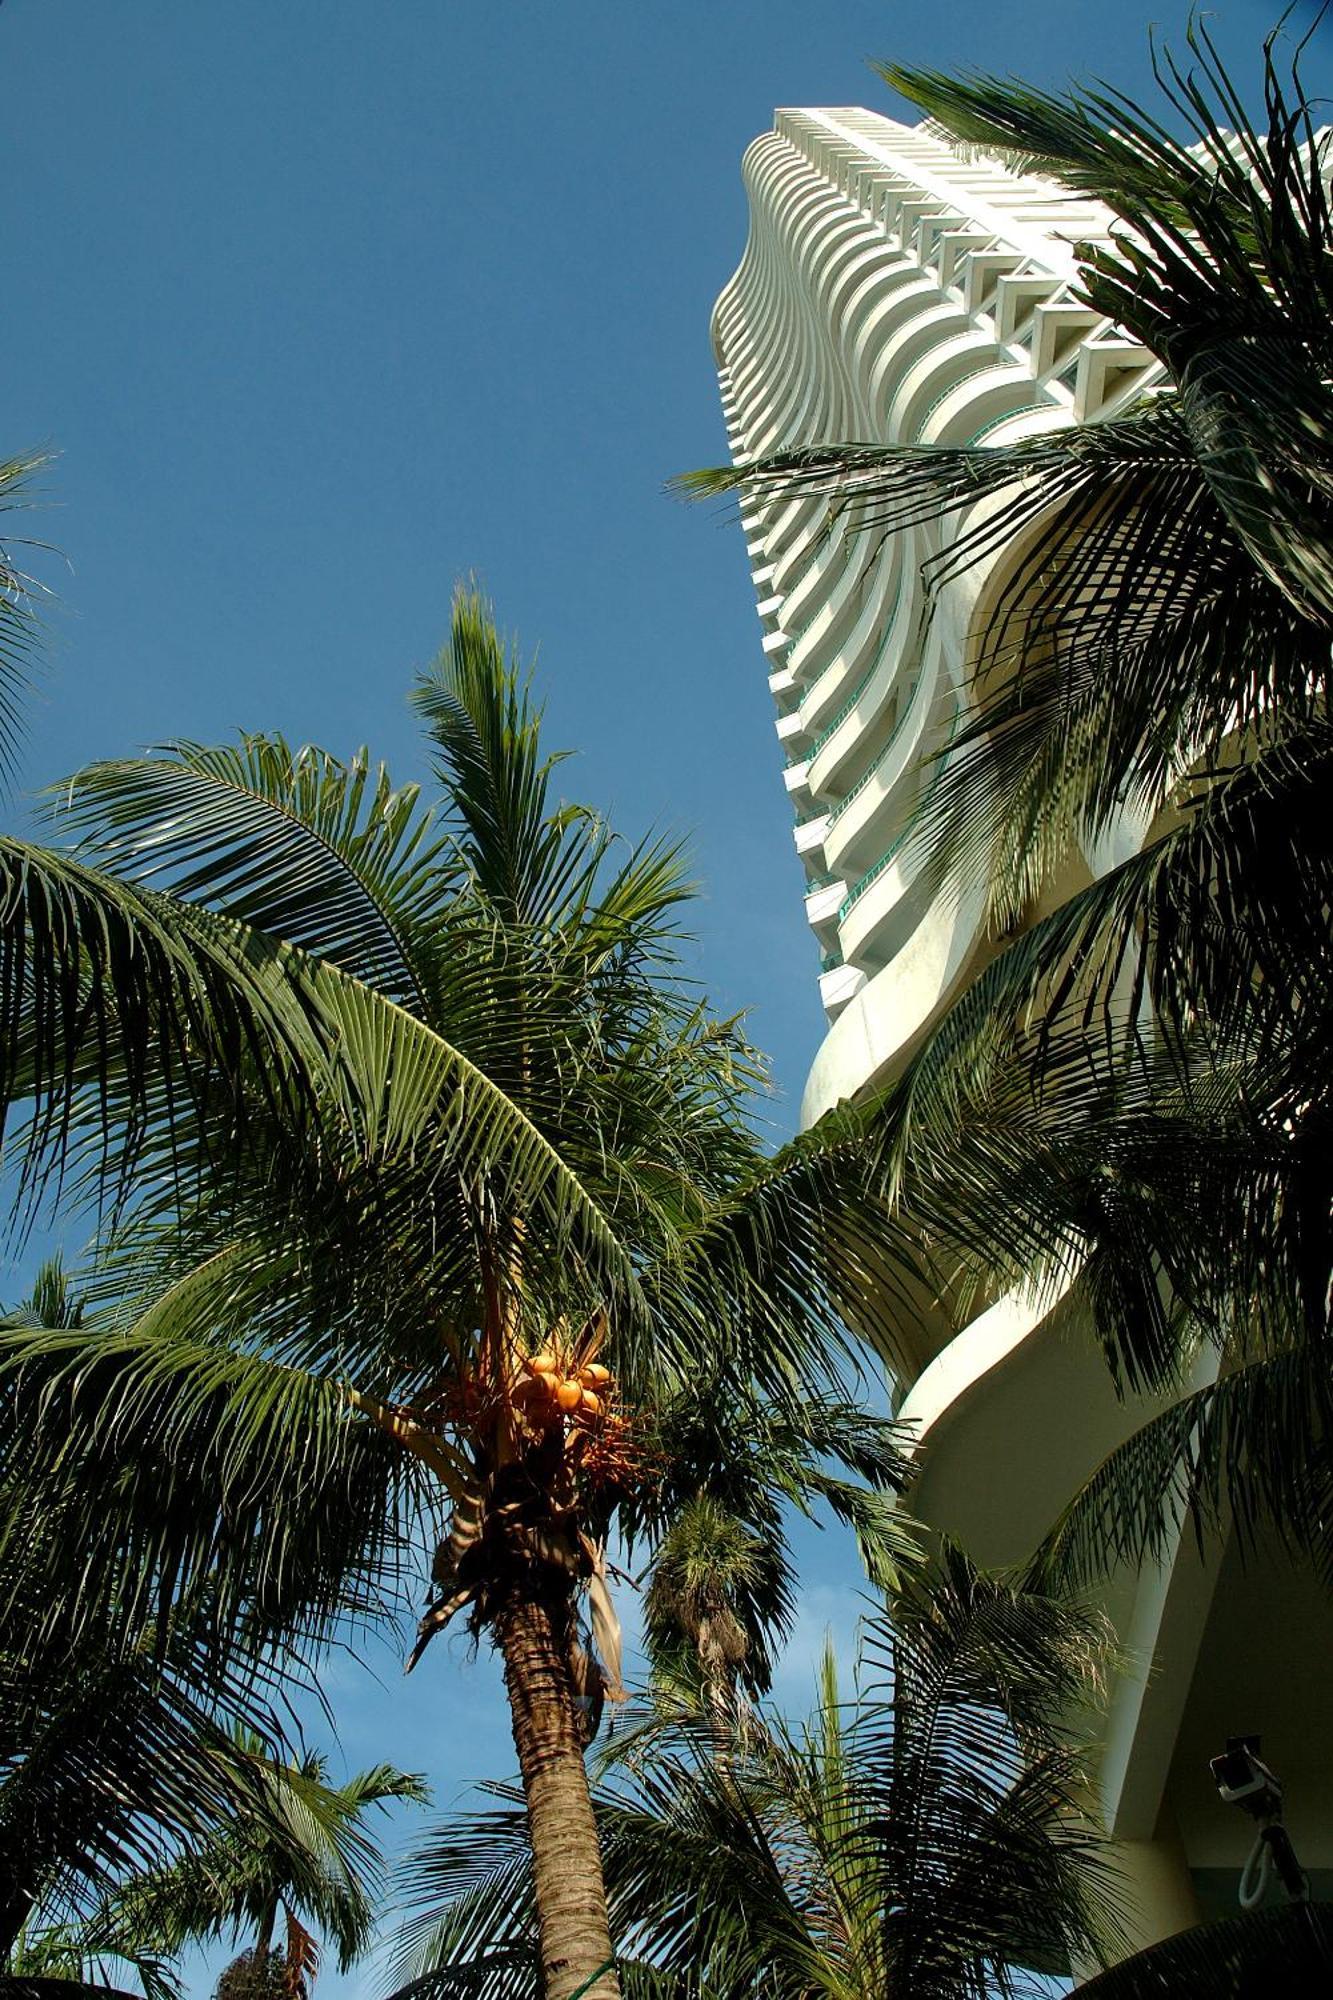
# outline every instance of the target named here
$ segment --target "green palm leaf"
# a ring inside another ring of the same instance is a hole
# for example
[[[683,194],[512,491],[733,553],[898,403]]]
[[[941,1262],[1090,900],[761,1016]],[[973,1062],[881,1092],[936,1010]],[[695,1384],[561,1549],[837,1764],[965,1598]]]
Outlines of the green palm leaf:
[[[384,1764],[356,1774],[345,1786],[330,1785],[324,1759],[308,1753],[298,1762],[273,1758],[259,1739],[241,1730],[231,1736],[228,1751],[256,1794],[245,1808],[169,1865],[135,1876],[109,1899],[99,1919],[114,1934],[174,1957],[187,1942],[250,1935],[267,1948],[280,1909],[309,1922],[337,1947],[339,1969],[346,1973],[371,1944],[384,1888],[385,1860],[364,1822],[370,1809],[399,1799],[420,1803],[427,1794],[421,1780]]]
[[[207,906],[320,957],[334,958],[347,971],[421,1013],[424,1009],[423,981],[429,978],[429,931],[446,910],[457,875],[450,844],[436,833],[431,813],[420,808],[418,786],[394,787],[383,765],[373,768],[364,748],[345,764],[311,745],[294,750],[280,737],[250,736],[235,748],[175,743],[157,757],[88,766],[57,793],[63,821],[90,834],[84,854],[93,863]]]
[[[1328,249],[1333,236],[1323,153],[1301,85],[1298,50],[1284,79],[1270,37],[1263,62],[1267,129],[1255,134],[1201,22],[1188,30],[1194,68],[1186,75],[1165,57],[1157,72],[1167,103],[1197,142],[1191,151],[1127,97],[1106,90],[1076,94],[1068,104],[992,79],[951,80],[905,70],[885,71],[894,84],[975,141],[1009,145],[1022,128],[1033,132],[1043,165],[1068,184],[1105,200],[1129,228],[1107,245],[1084,248],[1083,292],[1096,309],[1131,331],[1166,362],[1181,391],[1182,413],[1201,467],[1240,541],[1261,571],[1306,616],[1328,626],[1333,606],[1327,558],[1327,505],[1333,490],[1333,435],[1328,416],[1328,386],[1333,365],[1328,329],[1333,280]]]
[[[0,770],[11,775],[20,721],[21,700],[28,687],[39,636],[34,600],[39,594],[38,587],[18,565],[10,551],[23,545],[12,540],[0,544]],[[31,453],[0,460],[0,517],[26,508],[30,503],[32,479],[49,462],[45,454]]]
[[[1055,1966],[1068,1948],[1100,1950],[1115,1928],[1113,1891],[1100,1866],[1098,1843],[1076,1809],[1077,1760],[1056,1719],[1086,1682],[1100,1640],[1095,1619],[984,1580],[954,1553],[941,1571],[872,1632],[867,1657],[887,1674],[846,1705],[826,1658],[815,1716],[801,1728],[770,1718],[750,1723],[715,1760],[711,1733],[669,1723],[613,1759],[596,1799],[613,1915],[635,1958],[699,1994],[876,1995],[888,1990],[973,1993],[985,1969],[1001,1978],[1021,1964]],[[404,1921],[390,1964],[398,1977],[476,1978],[482,1992],[525,1993],[527,1838],[517,1795],[495,1787],[499,1805],[432,1833],[403,1870]]]

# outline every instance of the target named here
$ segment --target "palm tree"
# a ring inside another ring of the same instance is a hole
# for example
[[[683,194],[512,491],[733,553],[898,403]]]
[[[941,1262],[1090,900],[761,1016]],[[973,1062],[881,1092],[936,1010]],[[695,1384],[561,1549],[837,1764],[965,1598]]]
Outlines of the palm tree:
[[[328,1784],[326,1760],[309,1752],[292,1762],[272,1757],[259,1738],[241,1726],[213,1740],[207,1748],[215,1764],[236,1781],[221,1814],[195,1818],[192,1838],[172,1856],[113,1885],[82,1911],[68,1906],[61,1922],[33,1912],[9,1951],[9,1974],[15,1978],[57,1977],[98,1983],[93,1975],[112,1962],[131,1965],[152,2000],[179,1992],[170,1965],[186,1944],[253,1930],[255,1942],[222,1976],[236,1984],[248,1973],[258,1988],[297,1996],[309,1991],[320,1964],[319,1932],[334,1941],[344,1973],[366,1952],[375,1927],[384,1868],[379,1850],[361,1824],[371,1808],[395,1800],[424,1800],[422,1780],[383,1766],[357,1774],[342,1787]],[[279,1917],[285,1926],[282,1946],[272,1943]],[[205,1760],[195,1755],[191,1776]]]
[[[326,1758],[308,1751],[298,1760],[273,1759],[257,1737],[240,1729],[232,1736],[235,1757],[255,1774],[266,1810],[241,1812],[167,1866],[142,1874],[119,1887],[93,1924],[136,1954],[174,1958],[186,1944],[250,1932],[252,1943],[241,1957],[262,1983],[264,1967],[275,1958],[275,1933],[282,1920],[281,1987],[292,1996],[307,1993],[319,1969],[321,1934],[336,1945],[339,1969],[345,1973],[367,1951],[376,1926],[384,1873],[382,1856],[363,1824],[372,1809],[400,1799],[421,1803],[427,1795],[422,1779],[382,1765],[357,1773],[341,1786],[330,1785]]]
[[[1333,1392],[1324,1356],[1333,1261],[1328,1172],[1333,1004],[1330,665],[1333,654],[1333,237],[1326,138],[1316,133],[1295,57],[1286,75],[1265,45],[1262,127],[1254,129],[1199,20],[1192,23],[1189,72],[1161,57],[1162,118],[1108,87],[1056,97],[1013,82],[883,67],[883,77],[964,140],[1105,202],[1121,225],[1108,242],[1080,247],[1079,295],[1157,356],[1166,381],[1124,416],[1011,445],[969,448],[818,445],[687,482],[704,491],[739,485],[759,495],[813,490],[882,533],[952,517],[956,531],[926,569],[931,591],[1009,545],[1016,553],[971,686],[971,709],[914,836],[938,862],[985,875],[997,934],[1027,924],[1041,890],[1128,813],[1151,829],[1142,846],[998,952],[909,1067],[881,1117],[895,1180],[951,1281],[960,1262],[975,1293],[1032,1269],[1080,1277],[1113,1366],[1134,1386],[1174,1388],[1199,1338],[1222,1349],[1219,1381],[1177,1404],[1109,1460],[1058,1539],[1062,1562],[1144,1557],[1188,1504],[1206,1518],[1276,1516],[1285,1534],[1321,1551],[1333,1468],[1324,1451]]]
[[[263,1721],[269,1743],[278,1739],[273,1712],[250,1674],[201,1671],[199,1635],[178,1615],[165,1645],[149,1632],[135,1651],[80,1642],[76,1654],[6,1642],[0,1716],[0,1942],[11,1975],[35,1976],[58,1960],[69,1968],[125,1959],[155,1988],[169,1987],[164,1963],[194,1929],[221,1928],[255,1898],[265,1876],[290,1888],[290,1900],[333,1932],[345,1957],[352,1954],[372,1921],[360,1879],[375,1857],[354,1824],[355,1810],[375,1796],[420,1796],[419,1783],[394,1772],[370,1772],[343,1793],[322,1784],[322,1767],[308,1759],[293,1771],[274,1763],[247,1722]],[[289,1953],[301,1937],[290,1926]]]
[[[768,1157],[747,1122],[760,1072],[735,1023],[711,1018],[677,964],[681,864],[662,843],[625,850],[586,808],[554,802],[537,710],[478,598],[461,593],[447,652],[414,697],[437,752],[438,809],[368,764],[263,738],[91,768],[64,794],[89,874],[107,870],[175,927],[245,968],[230,996],[242,1032],[225,1073],[180,1080],[171,1062],[126,1084],[114,1063],[63,1144],[70,1193],[134,1186],[105,1239],[97,1322],[5,1334],[0,1548],[14,1537],[36,1483],[63,1557],[62,1625],[208,1593],[218,1638],[317,1643],[354,1621],[392,1616],[417,1578],[420,1547],[434,1547],[432,1594],[410,1662],[460,1612],[499,1646],[533,1836],[545,1981],[553,2000],[617,1985],[583,1751],[602,1699],[621,1693],[606,1548],[615,1527],[652,1545],[692,1494],[718,1487],[721,1409],[735,1430],[783,1439],[783,1469],[752,1465],[750,1485],[824,1499],[855,1526],[878,1574],[916,1546],[883,1501],[899,1476],[891,1426],[859,1415],[849,1310],[888,1336],[898,1268],[858,1125],[834,1126]],[[267,1010],[252,1041],[243,1028],[251,989]],[[272,1019],[286,1036],[273,1078]]]
[[[722,1744],[745,1719],[750,1703],[770,1692],[776,1642],[785,1642],[792,1632],[799,1582],[786,1531],[793,1510],[817,1519],[816,1502],[831,1507],[854,1528],[868,1579],[881,1591],[897,1587],[902,1561],[911,1570],[921,1560],[895,1489],[907,1484],[911,1467],[895,1453],[892,1431],[875,1415],[850,1403],[808,1408],[795,1424],[787,1413],[735,1397],[723,1372],[700,1377],[694,1394],[671,1411],[663,1443],[663,1471],[647,1533],[653,1549],[643,1601],[646,1648],[657,1690],[700,1699]],[[837,1474],[837,1461],[859,1476],[859,1482]]]
[[[635,1940],[639,1984],[665,1994],[837,1996],[837,2000],[946,2000],[1021,1989],[1023,1967],[1051,1970],[1101,1956],[1117,1935],[1112,1875],[1101,1843],[1081,1811],[1082,1772],[1066,1724],[1072,1703],[1087,1697],[1102,1639],[1098,1620],[1075,1608],[981,1577],[958,1552],[946,1550],[930,1583],[910,1589],[865,1630],[856,1700],[843,1697],[832,1654],[826,1650],[809,1721],[757,1720],[718,1758],[712,1729],[662,1724],[611,1757],[596,1796],[612,1907],[620,1934]],[[393,1963],[424,1994],[469,1991],[516,2000],[540,1991],[525,1886],[531,1867],[524,1810],[515,1802],[442,1827],[404,1868],[406,1914]]]
[[[125,1964],[139,1982],[145,2000],[178,2000],[178,1987],[168,1970],[145,1953],[124,1960],[117,1950],[100,1951],[80,1925],[44,1927],[23,1931],[9,1955],[7,1977],[14,2000],[70,2000],[73,1993],[94,1988],[108,2000],[132,2000],[125,1990],[110,1985],[112,1975],[122,1976]]]

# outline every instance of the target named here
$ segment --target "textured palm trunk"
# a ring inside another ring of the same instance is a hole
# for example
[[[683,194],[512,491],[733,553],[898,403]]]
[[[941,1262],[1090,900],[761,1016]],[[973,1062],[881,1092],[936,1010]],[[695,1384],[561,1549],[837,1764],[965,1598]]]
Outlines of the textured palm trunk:
[[[515,1599],[496,1622],[513,1728],[529,1817],[545,2000],[571,2000],[577,1992],[590,2000],[616,2000],[620,1989],[614,1966],[600,1851],[586,1775],[582,1743],[558,1617],[546,1603]]]

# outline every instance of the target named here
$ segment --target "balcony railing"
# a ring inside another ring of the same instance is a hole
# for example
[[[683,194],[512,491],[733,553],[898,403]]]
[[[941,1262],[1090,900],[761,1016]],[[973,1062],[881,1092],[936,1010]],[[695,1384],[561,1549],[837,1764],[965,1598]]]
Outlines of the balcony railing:
[[[912,683],[885,743],[868,768],[844,796],[830,809],[829,817],[831,825],[864,789],[894,748],[912,712],[916,695],[921,685],[920,678]]]
[[[900,572],[893,599],[885,616],[884,624],[873,659],[854,689],[837,712],[823,728],[806,750],[798,755],[790,754],[786,760],[789,766],[813,759],[852,712],[882,663],[895,626],[903,588],[903,578]]]
[[[1023,403],[988,420],[966,442],[965,448],[971,449],[980,445],[992,432],[1021,415],[1047,411],[1056,406],[1051,402]]]
[[[923,431],[930,419],[958,388],[982,375],[1008,366],[1012,368],[1017,365],[997,346],[989,358],[961,372],[935,397],[922,416],[918,429]],[[1030,380],[1020,376],[1020,380]]]
[[[941,750],[934,774],[926,790],[917,801],[901,829],[879,859],[853,884],[838,910],[837,921],[841,925],[857,902],[892,863],[910,836],[916,829],[938,790],[946,767],[946,754],[953,741],[961,712],[961,705],[955,708],[946,741]]]

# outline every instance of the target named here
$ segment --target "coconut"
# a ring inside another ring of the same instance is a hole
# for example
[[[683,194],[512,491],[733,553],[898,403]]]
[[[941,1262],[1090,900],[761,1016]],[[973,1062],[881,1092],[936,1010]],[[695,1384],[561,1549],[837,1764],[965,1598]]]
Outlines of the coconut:
[[[534,1374],[555,1377],[561,1374],[560,1365],[555,1355],[548,1351],[544,1351],[528,1359],[527,1365]]]
[[[557,1385],[555,1391],[555,1400],[562,1411],[571,1413],[580,1407],[583,1391],[579,1383],[571,1379],[563,1379]]]
[[[610,1382],[611,1376],[610,1370],[600,1363],[589,1363],[579,1370],[579,1378],[588,1388],[595,1389],[604,1387]]]
[[[604,1407],[601,1398],[591,1389],[584,1388],[580,1401],[580,1408],[583,1415],[595,1418],[601,1416]]]

